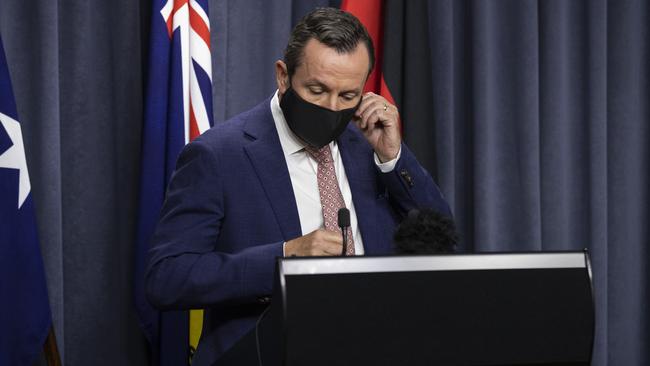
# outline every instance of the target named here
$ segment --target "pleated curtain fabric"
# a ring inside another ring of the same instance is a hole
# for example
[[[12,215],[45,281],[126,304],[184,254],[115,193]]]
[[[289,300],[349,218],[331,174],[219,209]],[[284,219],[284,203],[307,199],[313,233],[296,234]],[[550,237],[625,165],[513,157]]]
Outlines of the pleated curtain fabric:
[[[401,112],[405,141],[437,181],[450,204],[462,238],[461,249],[468,252],[491,251],[590,250],[597,321],[594,365],[650,365],[649,271],[650,145],[649,6],[646,0],[509,0],[495,1],[470,0],[386,1],[383,54],[383,76]],[[146,365],[149,357],[145,339],[137,325],[132,298],[133,260],[144,85],[151,2],[80,0],[0,1],[0,27],[21,122],[57,339],[65,365]],[[276,89],[272,63],[281,58],[291,27],[302,15],[317,6],[339,6],[340,1],[297,1],[211,0],[210,4],[214,115],[217,124],[271,96]]]

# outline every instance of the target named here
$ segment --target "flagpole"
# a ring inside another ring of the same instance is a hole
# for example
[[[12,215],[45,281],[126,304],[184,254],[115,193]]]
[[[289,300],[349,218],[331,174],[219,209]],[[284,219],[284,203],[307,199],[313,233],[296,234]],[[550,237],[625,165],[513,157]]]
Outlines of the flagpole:
[[[54,327],[53,324],[50,328],[49,332],[43,346],[43,349],[47,365],[50,366],[62,366],[58,348],[54,331]]]

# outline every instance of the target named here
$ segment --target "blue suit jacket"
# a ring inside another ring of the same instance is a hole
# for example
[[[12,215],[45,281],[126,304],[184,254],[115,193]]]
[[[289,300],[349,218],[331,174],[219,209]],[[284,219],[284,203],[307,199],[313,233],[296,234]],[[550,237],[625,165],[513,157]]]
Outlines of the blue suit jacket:
[[[282,243],[302,235],[300,222],[288,171],[269,105],[267,100],[255,108],[211,129],[186,146],[178,159],[176,169],[171,179],[151,248],[146,287],[149,301],[161,309],[206,308],[203,333],[195,361],[199,364],[211,364],[251,328],[265,306],[272,291],[275,258],[282,256]],[[355,126],[351,124],[337,141],[348,178],[366,254],[370,256],[393,253],[392,235],[402,216],[411,209],[419,207],[433,208],[443,213],[450,214],[448,206],[428,173],[419,165],[411,152],[403,145],[400,159],[391,173],[381,173],[373,161],[373,150]]]

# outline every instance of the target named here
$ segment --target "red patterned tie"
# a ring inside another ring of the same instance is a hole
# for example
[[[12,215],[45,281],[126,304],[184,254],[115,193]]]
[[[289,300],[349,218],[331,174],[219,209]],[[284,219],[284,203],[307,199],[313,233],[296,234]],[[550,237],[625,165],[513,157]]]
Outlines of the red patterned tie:
[[[332,231],[341,232],[337,224],[338,216],[338,209],[346,207],[338,184],[331,152],[329,145],[326,145],[319,149],[308,147],[304,149],[318,162],[317,175],[317,179],[321,203],[325,226],[325,229]],[[351,230],[349,226],[347,229],[347,246],[346,255],[355,255],[354,244]]]

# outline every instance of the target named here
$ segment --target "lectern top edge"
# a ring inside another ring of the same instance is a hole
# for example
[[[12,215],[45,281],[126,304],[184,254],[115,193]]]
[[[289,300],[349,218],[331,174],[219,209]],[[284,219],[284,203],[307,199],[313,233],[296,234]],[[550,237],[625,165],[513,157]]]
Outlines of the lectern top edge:
[[[432,255],[377,257],[333,257],[311,258],[284,258],[279,261],[279,272],[283,275],[306,275],[354,273],[438,271],[469,270],[527,269],[572,268],[588,268],[586,252],[563,252],[561,253],[492,253],[480,254]]]

